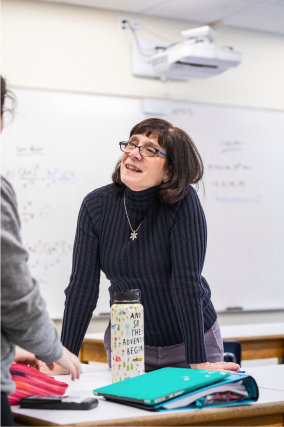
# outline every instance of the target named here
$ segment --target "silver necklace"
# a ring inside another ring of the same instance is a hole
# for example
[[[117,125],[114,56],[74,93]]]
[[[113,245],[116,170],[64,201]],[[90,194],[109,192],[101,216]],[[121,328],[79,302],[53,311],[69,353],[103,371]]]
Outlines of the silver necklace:
[[[132,231],[130,238],[131,240],[132,238],[132,241],[137,238],[138,234],[137,232],[140,227],[142,224],[144,220],[144,218],[136,230],[133,230],[133,229],[130,222],[127,211],[126,207],[125,198],[124,199],[124,205],[127,218],[128,219],[129,225]]]

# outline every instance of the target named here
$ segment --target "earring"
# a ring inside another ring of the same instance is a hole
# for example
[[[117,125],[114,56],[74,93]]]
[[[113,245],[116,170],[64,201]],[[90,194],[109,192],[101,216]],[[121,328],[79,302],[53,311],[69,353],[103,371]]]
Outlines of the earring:
[[[165,184],[170,180],[165,179],[163,179],[163,183]]]

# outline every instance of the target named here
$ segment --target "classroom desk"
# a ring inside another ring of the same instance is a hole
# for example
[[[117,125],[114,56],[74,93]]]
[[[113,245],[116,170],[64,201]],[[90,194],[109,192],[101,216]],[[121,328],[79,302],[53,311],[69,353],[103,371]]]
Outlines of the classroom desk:
[[[223,340],[237,340],[241,342],[242,348],[242,360],[260,359],[277,357],[280,364],[284,353],[284,322],[277,323],[257,324],[225,326],[221,326],[221,333]],[[86,363],[89,361],[93,361],[105,363],[107,362],[105,349],[103,343],[103,333],[86,334],[79,356],[82,363]]]
[[[260,396],[259,401],[249,405],[227,408],[195,410],[188,411],[184,410],[161,413],[151,413],[147,411],[110,402],[100,399],[98,407],[88,411],[65,411],[20,409],[17,405],[13,407],[13,412],[16,422],[22,425],[33,425],[40,426],[44,425],[83,426],[158,426],[191,425],[201,426],[284,426],[284,365],[249,368],[259,385]],[[73,383],[69,376],[58,376],[57,379],[71,384],[65,394],[72,395],[91,397],[93,389],[109,384],[111,380],[111,371],[106,365],[99,366],[83,365],[83,373],[80,380]]]
[[[240,342],[242,347],[242,360],[273,358],[278,358],[280,364],[284,355],[284,322],[277,323],[255,324],[242,325],[221,326],[221,334],[224,341],[229,340],[236,340]]]
[[[89,361],[93,361],[103,363],[107,363],[107,358],[103,340],[104,340],[104,333],[90,333],[85,335],[80,351],[79,356],[81,363],[88,363]]]

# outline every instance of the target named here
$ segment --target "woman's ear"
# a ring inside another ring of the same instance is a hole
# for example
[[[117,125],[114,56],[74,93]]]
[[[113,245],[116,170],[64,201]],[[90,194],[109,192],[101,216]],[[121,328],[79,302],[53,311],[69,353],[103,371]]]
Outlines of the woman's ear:
[[[169,166],[165,172],[163,179],[163,183],[165,183],[169,182],[172,177],[172,168]]]

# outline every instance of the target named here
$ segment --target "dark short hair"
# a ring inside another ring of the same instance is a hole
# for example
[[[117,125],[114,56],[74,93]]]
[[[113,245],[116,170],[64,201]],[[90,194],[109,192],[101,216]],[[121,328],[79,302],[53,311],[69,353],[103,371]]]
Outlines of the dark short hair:
[[[202,178],[204,170],[202,159],[195,145],[192,140],[186,132],[179,128],[175,127],[170,123],[164,120],[156,118],[150,118],[139,123],[132,128],[129,138],[138,134],[142,134],[148,137],[152,134],[157,135],[158,143],[161,147],[165,148],[168,156],[168,164],[172,174],[169,182],[161,184],[159,188],[159,196],[161,200],[167,203],[172,204],[177,202],[183,198],[188,188],[192,184],[197,184]],[[112,178],[114,185],[121,188],[126,186],[120,179],[120,172],[121,160],[119,160],[113,173]]]
[[[1,76],[1,118],[4,112],[4,108],[5,100],[6,98],[10,98],[11,102],[11,107],[8,109],[7,107],[6,111],[9,111],[13,116],[14,110],[14,109],[16,106],[16,98],[14,94],[8,88],[7,90],[6,80]]]

